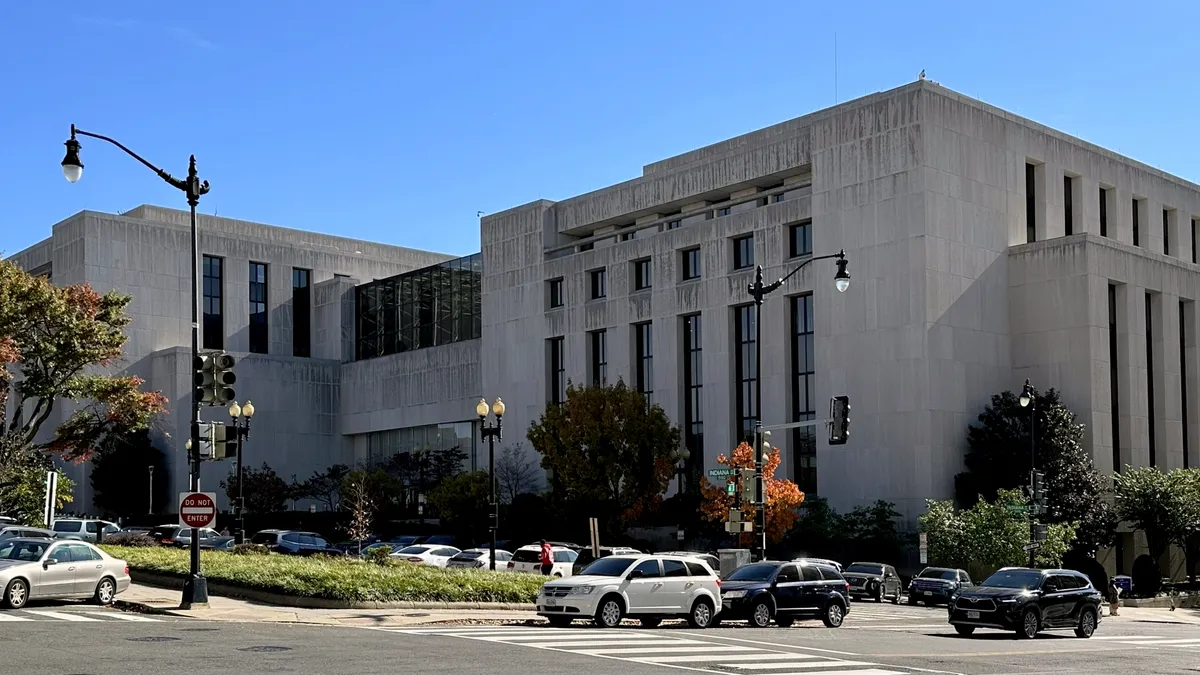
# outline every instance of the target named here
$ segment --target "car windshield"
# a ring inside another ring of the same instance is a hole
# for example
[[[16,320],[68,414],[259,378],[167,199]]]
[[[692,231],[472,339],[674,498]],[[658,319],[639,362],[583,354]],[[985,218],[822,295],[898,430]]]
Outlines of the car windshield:
[[[956,581],[958,576],[956,570],[936,569],[927,569],[918,574],[918,578],[938,579]]]
[[[416,555],[424,553],[428,551],[432,547],[426,546],[410,546],[401,550],[396,553],[402,554],[411,555]]]
[[[11,541],[0,545],[0,559],[34,562],[40,559],[49,544],[36,542],[22,541]]]
[[[583,575],[595,576],[616,577],[621,576],[631,566],[635,559],[631,558],[617,557],[606,557],[595,561],[582,570]]]
[[[873,574],[877,575],[883,573],[882,565],[864,564],[857,564],[857,563],[849,566],[845,571],[847,573]]]
[[[81,528],[82,523],[79,521],[56,521],[52,529],[56,532],[78,532]]]
[[[1042,573],[1034,571],[1012,570],[1006,571],[1002,570],[994,573],[983,582],[982,586],[989,587],[1030,590],[1038,588],[1042,581]]]
[[[471,550],[461,552],[454,556],[454,560],[474,560],[485,554],[487,552],[481,551],[469,551]]]
[[[727,579],[727,581],[739,581],[762,582],[770,580],[773,576],[777,568],[775,565],[765,564],[752,564],[740,568],[734,571]]]

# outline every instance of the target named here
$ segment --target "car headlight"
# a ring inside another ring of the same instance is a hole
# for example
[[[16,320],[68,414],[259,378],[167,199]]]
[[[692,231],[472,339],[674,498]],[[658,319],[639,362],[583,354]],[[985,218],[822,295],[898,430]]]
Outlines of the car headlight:
[[[745,596],[746,592],[745,590],[730,590],[722,592],[722,596],[726,598],[740,598]]]
[[[1014,604],[1018,602],[1018,598],[1008,597],[1010,598],[998,598],[995,600],[998,605],[1010,605]]]
[[[578,587],[573,587],[569,592],[570,595],[587,595],[593,593],[596,587],[590,586],[580,586]]]

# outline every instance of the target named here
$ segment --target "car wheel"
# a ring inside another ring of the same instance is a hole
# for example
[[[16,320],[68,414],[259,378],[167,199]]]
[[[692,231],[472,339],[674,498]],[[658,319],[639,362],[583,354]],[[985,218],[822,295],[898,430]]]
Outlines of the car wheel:
[[[776,617],[775,622],[778,627],[783,628],[790,628],[794,623],[795,619],[792,617]]]
[[[1095,610],[1086,607],[1081,613],[1077,627],[1075,629],[1075,635],[1080,638],[1090,638],[1094,632],[1097,625],[1097,616]]]
[[[696,600],[688,616],[688,622],[689,626],[695,629],[704,629],[711,625],[715,612],[711,601],[703,597]]]
[[[22,579],[15,579],[10,582],[6,588],[2,599],[5,606],[11,609],[20,609],[27,603],[29,592],[29,587],[27,582]]]
[[[570,617],[560,616],[553,616],[548,618],[549,623],[552,627],[563,628],[571,626],[572,621]]]
[[[915,596],[911,595],[911,591],[910,594],[907,599],[907,604],[915,606],[916,604],[917,606],[917,600]]]
[[[892,604],[899,604],[901,595],[901,591],[898,587],[892,599]]]
[[[975,626],[963,625],[955,625],[954,627],[957,633],[962,636],[971,636],[975,630]]]
[[[618,596],[613,595],[603,598],[598,607],[595,617],[595,621],[598,626],[605,628],[615,628],[619,626],[624,614],[624,609],[621,601]]]
[[[749,622],[752,627],[765,628],[769,626],[772,618],[772,610],[770,604],[764,600],[759,600],[753,607],[750,616]]]
[[[827,604],[822,616],[822,620],[826,627],[833,628],[838,628],[843,624],[845,613],[844,608],[837,602],[831,602]]]
[[[1022,615],[1021,622],[1017,630],[1018,637],[1025,639],[1032,639],[1036,637],[1039,629],[1039,619],[1036,611],[1032,609],[1027,609]]]
[[[659,626],[662,620],[658,618],[642,618],[638,621],[640,621],[642,627],[647,628],[655,628]]]
[[[106,606],[112,603],[116,594],[116,589],[115,582],[110,577],[104,577],[98,584],[94,593],[93,600],[97,605]]]
[[[884,590],[882,585],[877,588],[873,598],[876,603],[882,603],[883,600]]]

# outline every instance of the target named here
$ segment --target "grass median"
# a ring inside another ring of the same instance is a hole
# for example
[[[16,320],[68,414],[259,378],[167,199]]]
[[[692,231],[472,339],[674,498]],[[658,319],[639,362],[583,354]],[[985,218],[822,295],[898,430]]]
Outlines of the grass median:
[[[396,562],[387,566],[352,559],[312,558],[278,555],[240,555],[224,552],[201,552],[203,575],[212,582],[287,595],[355,602],[473,602],[533,603],[545,579],[538,575],[468,570],[455,570]],[[131,570],[185,577],[189,571],[189,552],[181,549],[104,546],[108,554],[126,561]]]

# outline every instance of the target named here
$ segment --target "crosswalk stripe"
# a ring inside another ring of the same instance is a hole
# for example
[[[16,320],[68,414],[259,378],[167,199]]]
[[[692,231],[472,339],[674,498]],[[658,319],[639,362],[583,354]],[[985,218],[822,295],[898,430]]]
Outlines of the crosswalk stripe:
[[[844,661],[832,659],[804,662],[792,662],[768,664],[742,665],[729,665],[725,667],[730,667],[744,669],[756,669],[763,670],[767,669],[796,668],[818,668],[864,666],[873,666],[878,664],[869,662],[853,661]],[[769,675],[792,675],[789,673],[772,673]],[[814,671],[805,671],[810,673]]]
[[[1119,640],[1123,641],[1130,640],[1138,640],[1161,639],[1161,636],[1138,636],[1116,635],[1093,635],[1091,639],[1094,640],[1110,640],[1114,641]]]
[[[771,675],[906,675],[906,673],[899,671],[871,668],[867,669],[843,670],[813,671],[806,671],[798,673],[774,673]]]
[[[157,622],[161,620],[153,618],[122,612],[108,612],[105,615],[115,619],[132,622]]]
[[[862,626],[846,626],[850,628],[858,628],[874,630],[891,631],[918,630],[945,628],[949,629],[949,624],[928,624],[924,625],[890,625],[880,626],[876,625]]]
[[[536,646],[537,643],[568,639],[583,639],[586,634],[586,639],[596,642],[629,641],[642,641],[662,639],[663,635],[654,633],[636,634],[628,634],[588,635],[581,631],[575,631],[571,634],[541,635],[533,635],[514,637],[472,637],[471,639],[488,642],[503,642],[515,644],[528,644]]]
[[[1135,643],[1141,645],[1179,645],[1196,644],[1200,645],[1200,638],[1189,638],[1185,639],[1170,639],[1140,640]]]
[[[764,652],[745,654],[731,654],[715,656],[709,655],[636,656],[629,659],[633,661],[654,664],[665,664],[698,662],[721,661],[732,667],[732,662],[783,661],[789,661],[807,657],[803,654]]]
[[[686,644],[706,644],[698,641],[669,638],[670,639],[659,639],[641,640],[626,642],[610,642],[609,645],[636,645],[640,647],[645,646],[670,646]],[[590,647],[598,646],[596,642],[589,640],[572,640],[572,641],[538,643],[525,645],[534,647],[547,648]]]
[[[661,647],[645,648],[641,647],[612,649],[594,649],[584,650],[578,653],[592,655],[607,655],[636,654],[642,652],[669,653],[708,653],[732,651],[750,651],[754,648],[719,645],[698,647],[694,646],[670,647]],[[718,656],[709,660],[717,660],[722,658]]]
[[[23,617],[10,614],[6,612],[0,612],[0,622],[9,622],[30,621],[30,619]]]
[[[721,667],[733,668],[751,670],[769,670],[773,669],[777,670],[783,668],[797,666],[800,661],[794,662],[784,662],[760,663],[722,664]],[[811,667],[815,665],[827,665],[839,662],[837,660],[826,657],[808,654],[792,654],[788,655],[794,660],[803,659],[813,659],[809,661],[802,662],[798,667]]]
[[[76,622],[97,622],[101,620],[78,614],[71,614],[59,612],[43,610],[25,610],[27,613],[48,618]]]

